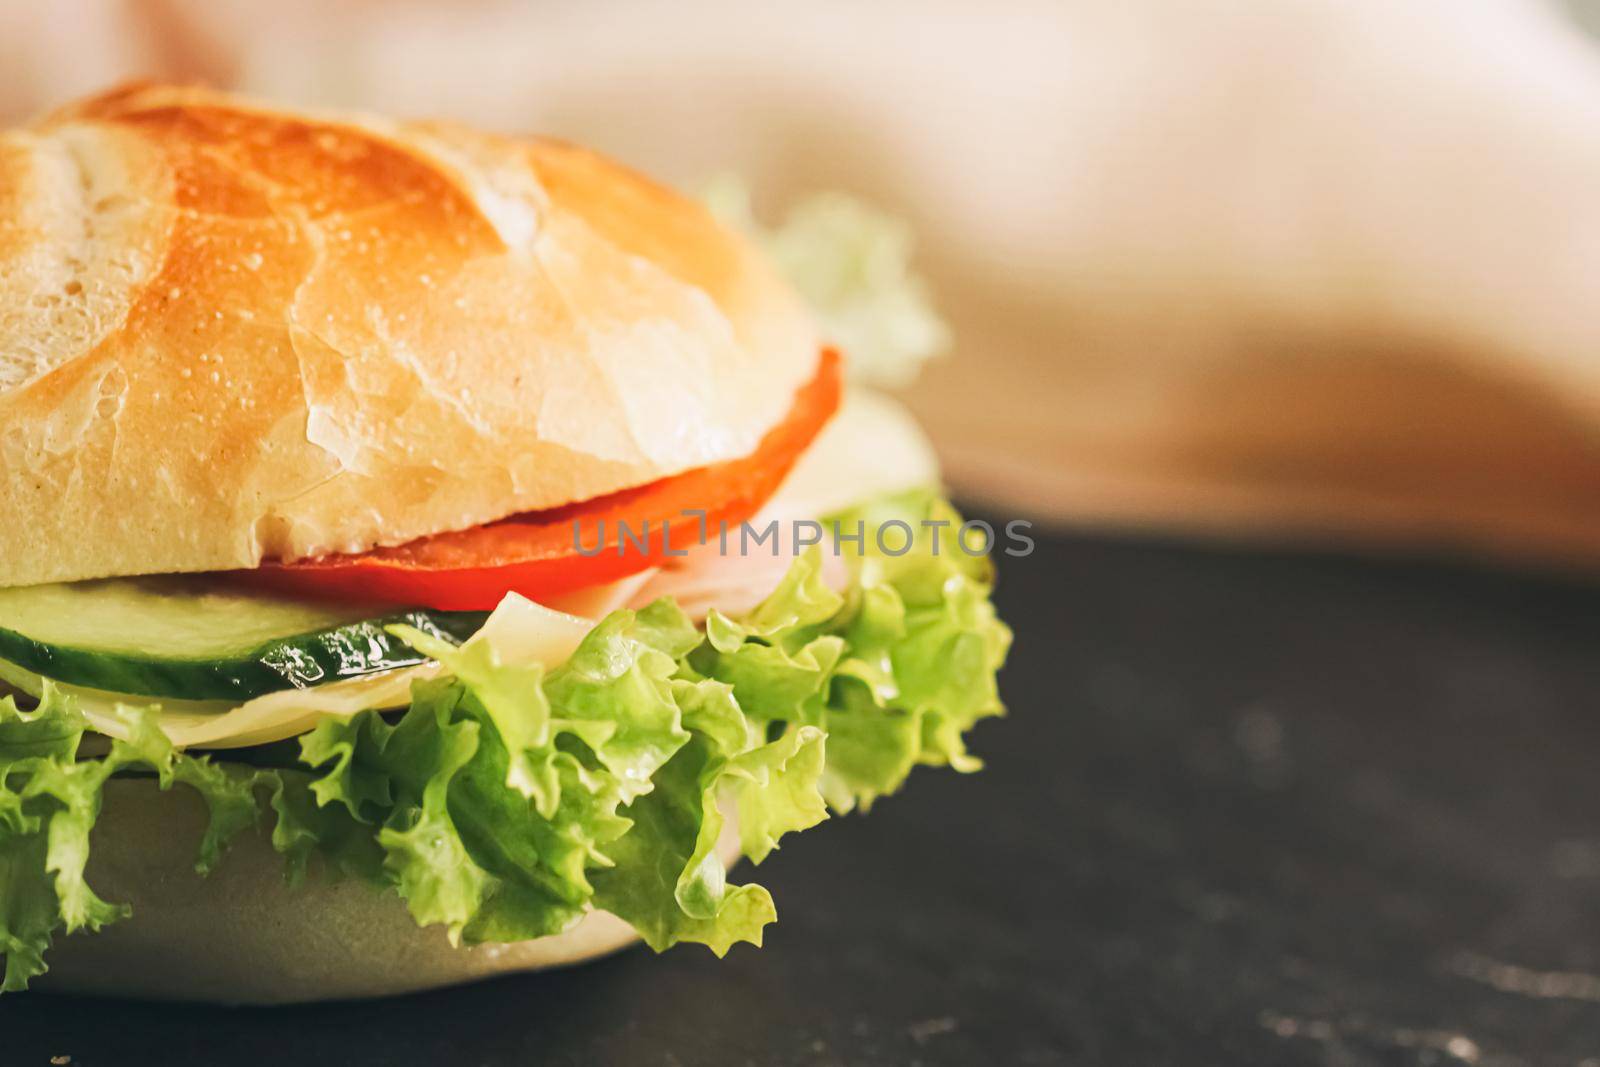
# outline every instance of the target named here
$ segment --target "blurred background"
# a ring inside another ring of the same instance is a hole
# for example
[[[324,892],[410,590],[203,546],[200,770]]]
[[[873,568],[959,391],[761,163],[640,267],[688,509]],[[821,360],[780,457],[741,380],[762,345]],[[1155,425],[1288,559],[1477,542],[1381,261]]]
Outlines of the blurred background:
[[[1583,26],[1600,26],[1600,4],[1526,0],[1192,0],[813,3],[347,2],[207,0],[0,0],[0,115],[13,122],[129,76],[199,80],[293,103],[437,117],[577,139],[696,193],[720,175],[740,175],[761,223],[774,228],[818,191],[848,192],[904,221],[905,232],[885,222],[859,265],[915,304],[925,291],[901,275],[904,244],[951,333],[912,316],[913,347],[951,349],[904,391],[933,434],[959,496],[1046,521],[1500,556],[1567,567],[1600,563],[1600,53]]]

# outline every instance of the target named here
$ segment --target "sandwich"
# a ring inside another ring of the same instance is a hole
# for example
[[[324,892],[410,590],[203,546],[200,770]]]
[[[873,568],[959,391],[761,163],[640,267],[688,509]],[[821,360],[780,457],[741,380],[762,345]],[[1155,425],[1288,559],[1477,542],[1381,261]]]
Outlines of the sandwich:
[[[768,890],[729,871],[741,857],[757,864],[790,835],[894,793],[919,764],[975,770],[965,734],[1001,709],[995,678],[1011,638],[989,600],[997,531],[962,519],[942,496],[931,449],[902,407],[847,382],[851,354],[830,349],[815,316],[750,241],[697,204],[579,147],[434,123],[287,112],[205,89],[135,84],[75,104],[0,137],[0,684],[0,938],[5,988],[258,1003],[384,995],[582,960],[640,939],[652,947],[758,945],[777,912]]]

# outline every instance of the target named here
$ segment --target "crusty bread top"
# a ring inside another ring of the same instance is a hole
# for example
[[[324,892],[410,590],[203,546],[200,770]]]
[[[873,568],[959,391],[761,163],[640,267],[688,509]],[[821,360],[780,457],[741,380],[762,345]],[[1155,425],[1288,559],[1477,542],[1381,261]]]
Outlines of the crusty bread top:
[[[0,587],[102,576],[250,567],[262,560],[356,551],[580,500],[750,452],[816,367],[817,341],[804,309],[750,249],[691,202],[583,149],[543,140],[514,141],[449,125],[287,113],[202,89],[136,85],[88,100],[0,138]]]

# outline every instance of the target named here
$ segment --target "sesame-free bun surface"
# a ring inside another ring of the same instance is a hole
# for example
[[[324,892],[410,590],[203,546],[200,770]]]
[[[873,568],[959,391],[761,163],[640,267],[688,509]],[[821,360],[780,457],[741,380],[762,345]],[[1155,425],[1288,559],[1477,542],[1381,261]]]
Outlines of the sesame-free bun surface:
[[[263,1004],[385,996],[468,982],[500,974],[569,965],[609,953],[637,940],[633,928],[607,912],[592,912],[562,934],[517,943],[451,946],[443,926],[419,928],[397,894],[353,881],[327,882],[314,873],[298,888],[285,885],[282,859],[261,834],[242,834],[210,876],[200,877],[192,867],[206,819],[203,801],[186,788],[161,793],[152,779],[113,779],[106,784],[104,809],[93,831],[87,881],[104,899],[132,904],[133,915],[93,933],[67,935],[59,931],[45,958],[50,970],[31,984],[35,989],[150,999]],[[716,849],[726,865],[738,859],[738,834],[730,817]]]
[[[451,125],[289,113],[202,89],[137,85],[88,100],[0,137],[0,514],[0,587],[105,576],[252,567],[262,560],[358,551],[584,499],[751,452],[816,368],[818,343],[803,308],[750,249],[693,203],[583,149],[548,141],[507,139]]]

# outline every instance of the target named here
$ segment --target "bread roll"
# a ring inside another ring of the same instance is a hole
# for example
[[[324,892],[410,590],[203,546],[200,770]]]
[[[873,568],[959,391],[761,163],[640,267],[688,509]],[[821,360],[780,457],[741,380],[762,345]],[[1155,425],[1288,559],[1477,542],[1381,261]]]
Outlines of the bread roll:
[[[287,113],[201,89],[138,85],[91,99],[0,137],[0,448],[0,587],[105,576],[252,567],[262,560],[358,551],[581,500],[751,452],[816,368],[818,342],[804,309],[751,250],[693,203],[585,150],[549,141],[508,139],[449,125]]]

